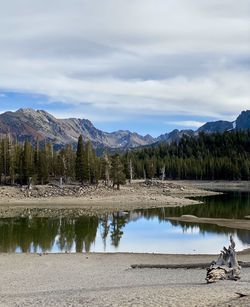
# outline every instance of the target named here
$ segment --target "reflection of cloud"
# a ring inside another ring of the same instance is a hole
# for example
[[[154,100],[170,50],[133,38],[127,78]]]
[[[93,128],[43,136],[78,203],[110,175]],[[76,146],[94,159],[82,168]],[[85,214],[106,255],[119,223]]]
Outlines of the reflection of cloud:
[[[85,108],[86,104],[104,117],[110,117],[112,112],[102,114],[103,109],[118,110],[124,113],[149,114],[161,115],[176,114],[204,115],[216,118],[232,118],[241,110],[249,107],[250,92],[249,55],[250,45],[249,38],[249,13],[250,5],[249,0],[240,0],[236,2],[231,0],[207,0],[201,1],[191,0],[186,3],[181,0],[170,1],[160,0],[152,1],[128,0],[86,1],[76,0],[72,2],[61,0],[59,5],[55,2],[47,0],[39,1],[27,0],[24,4],[17,0],[2,2],[0,14],[0,85],[2,90],[17,91],[47,95],[52,102],[56,100]]]

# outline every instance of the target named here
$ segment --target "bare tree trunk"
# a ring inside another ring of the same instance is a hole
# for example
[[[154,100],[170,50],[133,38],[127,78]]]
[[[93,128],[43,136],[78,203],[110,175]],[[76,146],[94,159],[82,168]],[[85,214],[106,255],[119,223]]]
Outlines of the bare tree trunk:
[[[28,185],[27,189],[30,190],[32,189],[32,177],[29,177],[28,181]]]
[[[131,183],[133,179],[133,168],[132,161],[130,158],[129,163],[129,172],[130,176],[129,183]]]
[[[161,180],[163,181],[165,178],[165,168],[166,170],[165,166],[166,165],[164,165],[161,170],[162,177]]]
[[[109,164],[110,162],[109,161],[107,153],[104,158],[105,160],[105,185],[109,187],[110,183],[110,179]]]
[[[206,279],[207,283],[211,283],[216,282],[216,281],[225,279],[236,280],[240,279],[241,267],[240,267],[236,258],[235,245],[235,243],[231,234],[230,239],[230,244],[228,248],[224,247],[216,261],[213,261],[209,268],[207,270],[207,274]]]

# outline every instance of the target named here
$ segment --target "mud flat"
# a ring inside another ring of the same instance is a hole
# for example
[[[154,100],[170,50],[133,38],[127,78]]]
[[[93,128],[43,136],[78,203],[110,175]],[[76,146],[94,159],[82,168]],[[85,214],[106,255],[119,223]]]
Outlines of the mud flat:
[[[165,255],[143,254],[50,254],[41,256],[33,254],[0,254],[0,281],[1,285],[0,292],[0,306],[7,306],[249,306],[249,297],[240,298],[239,293],[250,296],[250,268],[242,268],[242,279],[236,282],[232,281],[221,281],[215,284],[205,284],[206,269],[132,269],[131,264],[139,263],[143,264],[167,264],[211,262],[215,255]],[[239,253],[238,259],[245,261],[250,261],[249,253]]]

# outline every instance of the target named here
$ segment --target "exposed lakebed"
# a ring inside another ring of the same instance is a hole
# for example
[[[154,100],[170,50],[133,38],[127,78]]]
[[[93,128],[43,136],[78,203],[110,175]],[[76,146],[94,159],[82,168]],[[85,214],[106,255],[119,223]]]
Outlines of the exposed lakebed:
[[[185,222],[169,221],[167,217],[184,215],[188,214],[200,217],[221,218],[234,218],[241,219],[250,214],[250,193],[228,193],[226,194],[201,198],[206,203],[202,204],[183,207],[138,210],[108,214],[100,216],[62,217],[41,218],[32,216],[26,217],[4,218],[0,219],[0,252],[10,252],[14,253],[27,252],[105,252],[177,253],[218,253],[223,245],[228,244],[229,235],[233,234],[236,243],[237,251],[250,247],[250,231],[221,227],[215,225],[199,224]]]

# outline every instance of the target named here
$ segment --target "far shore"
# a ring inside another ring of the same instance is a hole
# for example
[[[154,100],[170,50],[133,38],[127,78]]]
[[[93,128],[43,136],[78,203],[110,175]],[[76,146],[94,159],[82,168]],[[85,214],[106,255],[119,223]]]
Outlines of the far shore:
[[[127,184],[121,187],[120,191],[105,187],[103,184],[99,184],[98,187],[82,187],[80,195],[66,196],[51,196],[47,191],[51,189],[54,194],[54,190],[48,186],[38,186],[34,187],[35,192],[34,196],[25,194],[28,193],[22,189],[15,187],[10,187],[4,186],[0,187],[0,217],[7,217],[31,214],[32,209],[34,214],[36,210],[40,210],[45,209],[48,214],[52,214],[52,211],[60,210],[60,215],[73,213],[77,211],[80,215],[95,215],[129,210],[168,207],[184,206],[202,203],[196,200],[190,199],[190,197],[216,195],[218,192],[209,191],[204,188],[198,188],[188,182],[168,181],[154,181],[146,184],[143,180],[134,180],[131,184]],[[42,190],[42,197],[38,196]]]

